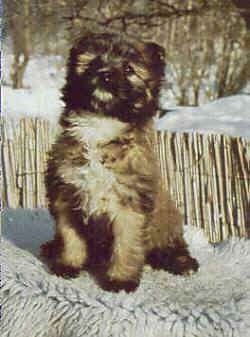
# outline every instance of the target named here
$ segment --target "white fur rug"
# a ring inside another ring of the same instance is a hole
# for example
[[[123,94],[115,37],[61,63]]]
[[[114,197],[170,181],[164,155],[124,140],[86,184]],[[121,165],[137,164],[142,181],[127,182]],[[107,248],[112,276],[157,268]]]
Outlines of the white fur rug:
[[[187,226],[184,232],[192,253],[200,261],[200,269],[198,273],[188,278],[174,276],[162,271],[145,270],[140,286],[135,293],[129,294],[122,292],[117,294],[106,292],[100,289],[89,276],[84,274],[73,280],[65,280],[49,274],[43,264],[36,256],[40,243],[49,239],[53,232],[50,218],[46,211],[11,210],[4,213],[2,218],[4,239],[2,241],[3,286],[1,292],[3,305],[0,332],[2,337],[105,337],[250,337],[250,241],[243,239],[234,239],[213,247],[207,241],[200,230]]]

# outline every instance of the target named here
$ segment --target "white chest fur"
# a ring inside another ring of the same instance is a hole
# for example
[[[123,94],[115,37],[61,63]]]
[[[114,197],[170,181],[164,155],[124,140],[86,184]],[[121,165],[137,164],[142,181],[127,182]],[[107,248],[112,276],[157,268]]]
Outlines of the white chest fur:
[[[71,121],[70,117],[69,120],[71,123],[70,132],[76,139],[85,143],[90,147],[95,147],[99,144],[104,144],[118,137],[124,131],[129,128],[129,124],[110,117],[100,116],[95,115],[97,114],[85,114],[84,117],[78,116],[80,117],[74,117]]]
[[[113,193],[114,189],[118,184],[115,174],[104,166],[101,161],[100,152],[100,146],[109,143],[111,140],[116,138],[130,126],[113,118],[101,117],[94,115],[87,115],[84,117],[76,117],[71,122],[71,127],[69,130],[72,136],[80,142],[83,143],[86,148],[87,152],[84,154],[88,161],[85,165],[73,167],[66,163],[64,163],[59,167],[58,172],[66,183],[70,183],[76,186],[78,191],[83,195],[83,205],[81,205],[88,217],[93,214],[101,213],[110,210],[115,202]]]

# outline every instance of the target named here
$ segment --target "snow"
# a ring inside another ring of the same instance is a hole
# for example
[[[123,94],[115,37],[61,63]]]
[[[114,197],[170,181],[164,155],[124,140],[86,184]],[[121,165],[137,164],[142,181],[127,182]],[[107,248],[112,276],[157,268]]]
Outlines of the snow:
[[[25,73],[24,82],[24,89],[13,90],[10,85],[9,71],[13,56],[8,54],[4,54],[2,63],[3,63],[2,108],[3,115],[11,118],[18,119],[24,117],[38,117],[48,119],[54,123],[58,120],[58,117],[63,108],[63,104],[60,98],[60,90],[64,84],[65,70],[64,60],[59,56],[54,55],[50,56],[38,55],[30,60]],[[250,95],[242,94],[219,99],[211,103],[205,104],[198,107],[178,107],[173,105],[167,98],[163,91],[161,102],[162,108],[172,110],[159,120],[156,120],[156,128],[159,130],[165,130],[181,132],[221,133],[233,136],[239,136],[250,139]]]
[[[233,136],[239,136],[250,139],[250,95],[236,95],[219,99],[213,102],[197,107],[175,107],[163,117],[156,121],[156,126],[158,130],[165,130],[183,132],[191,132],[225,134]],[[162,107],[171,110],[170,106],[166,104],[166,105]]]
[[[24,117],[38,117],[50,120],[56,122],[63,107],[63,103],[60,99],[61,94],[60,90],[64,82],[65,70],[62,58],[59,56],[38,56],[30,60],[27,67],[24,78],[24,89],[11,89],[10,82],[9,71],[12,60],[12,55],[3,55],[3,76],[2,97],[2,111],[3,115],[11,118],[18,119]]]

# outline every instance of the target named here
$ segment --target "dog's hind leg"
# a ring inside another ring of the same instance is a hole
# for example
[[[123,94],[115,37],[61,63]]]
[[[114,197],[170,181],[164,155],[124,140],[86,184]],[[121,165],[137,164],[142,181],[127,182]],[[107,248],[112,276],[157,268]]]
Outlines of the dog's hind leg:
[[[87,258],[87,246],[84,237],[80,236],[71,223],[70,215],[64,210],[62,210],[56,214],[56,232],[55,236],[53,240],[42,245],[41,248],[41,254],[46,260],[52,272],[58,275],[65,277],[76,277],[86,262]]]
[[[175,274],[187,275],[197,270],[198,268],[198,262],[190,255],[187,244],[183,236],[182,217],[172,201],[169,198],[166,192],[161,192],[156,203],[156,207],[152,221],[154,224],[149,226],[148,240],[147,247],[146,262],[156,269],[163,269]]]

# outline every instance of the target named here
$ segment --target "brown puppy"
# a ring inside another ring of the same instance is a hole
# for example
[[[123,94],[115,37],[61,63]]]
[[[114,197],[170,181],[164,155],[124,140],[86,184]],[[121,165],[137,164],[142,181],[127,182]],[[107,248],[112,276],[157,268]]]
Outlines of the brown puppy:
[[[138,284],[144,263],[148,263],[155,268],[162,268],[176,274],[185,274],[198,268],[197,261],[190,256],[183,238],[182,218],[172,202],[161,188],[159,169],[155,152],[155,142],[152,118],[156,113],[159,90],[164,72],[164,50],[154,43],[129,43],[112,34],[91,34],[78,41],[71,51],[68,63],[68,71],[63,96],[66,106],[60,121],[63,130],[51,150],[46,177],[47,192],[50,210],[56,221],[56,232],[54,240],[42,245],[42,254],[47,260],[53,272],[66,277],[76,276],[84,268],[93,273],[104,289],[133,291]]]

